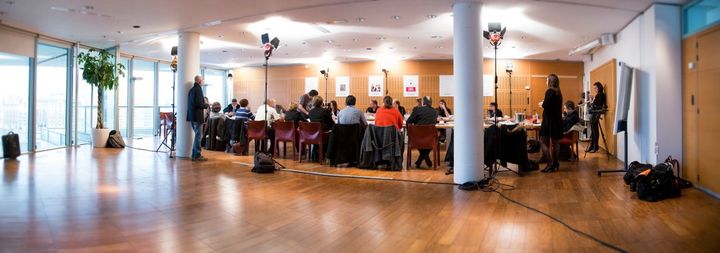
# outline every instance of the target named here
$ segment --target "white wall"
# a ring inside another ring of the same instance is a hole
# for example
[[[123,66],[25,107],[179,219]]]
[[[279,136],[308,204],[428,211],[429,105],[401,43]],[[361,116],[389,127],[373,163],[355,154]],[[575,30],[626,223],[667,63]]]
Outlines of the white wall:
[[[680,6],[656,4],[640,15],[621,31],[617,33],[616,44],[602,48],[591,57],[587,56],[584,60],[584,72],[588,79],[592,70],[614,58],[619,62],[624,62],[635,69],[628,119],[628,144],[629,160],[656,163],[668,155],[682,159],[682,116],[681,99],[681,31]],[[625,149],[622,132],[617,137],[618,158],[622,160]],[[611,130],[606,130],[606,134],[612,134]]]

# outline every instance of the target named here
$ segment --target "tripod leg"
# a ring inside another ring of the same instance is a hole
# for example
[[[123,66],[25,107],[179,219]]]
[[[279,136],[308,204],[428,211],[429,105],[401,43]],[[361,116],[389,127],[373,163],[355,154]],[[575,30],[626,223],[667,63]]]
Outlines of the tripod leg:
[[[610,157],[610,150],[609,152],[610,147],[607,144],[606,139],[604,133],[604,131],[601,125],[602,124],[598,124],[601,136],[606,149],[607,158],[609,161]]]

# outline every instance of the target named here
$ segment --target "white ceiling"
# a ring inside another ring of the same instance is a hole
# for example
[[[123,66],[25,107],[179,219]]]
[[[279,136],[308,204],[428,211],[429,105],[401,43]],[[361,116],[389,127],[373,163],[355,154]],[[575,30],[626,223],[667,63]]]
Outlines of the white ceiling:
[[[259,41],[260,34],[266,32],[282,41],[272,60],[273,64],[318,64],[335,61],[422,59],[448,59],[452,57],[452,29],[451,0],[253,0],[145,0],[103,1],[81,0],[0,0],[0,19],[2,23],[93,46],[104,47],[120,44],[122,52],[158,59],[169,59],[169,49],[177,43],[177,33],[184,31],[196,31],[202,35],[201,63],[227,68],[260,65],[263,59]],[[686,0],[485,0],[483,7],[483,28],[489,22],[501,22],[507,29],[506,39],[498,53],[500,58],[581,60],[581,56],[568,56],[569,50],[602,34],[616,32],[654,2],[680,4]],[[486,47],[485,54],[490,56],[491,50]]]

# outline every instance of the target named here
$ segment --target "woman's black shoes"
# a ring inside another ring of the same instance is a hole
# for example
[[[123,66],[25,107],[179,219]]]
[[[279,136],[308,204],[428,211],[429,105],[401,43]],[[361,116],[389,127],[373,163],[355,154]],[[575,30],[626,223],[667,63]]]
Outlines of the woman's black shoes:
[[[553,166],[548,165],[547,167],[542,170],[541,171],[541,172],[546,173],[557,171],[559,169],[559,165],[555,164],[557,165],[551,165]]]

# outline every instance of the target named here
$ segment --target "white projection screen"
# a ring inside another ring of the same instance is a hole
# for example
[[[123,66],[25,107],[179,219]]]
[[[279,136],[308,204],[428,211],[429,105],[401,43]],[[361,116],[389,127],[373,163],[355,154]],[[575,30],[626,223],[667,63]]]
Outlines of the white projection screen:
[[[619,62],[619,70],[620,76],[618,84],[618,94],[616,103],[616,107],[614,127],[614,134],[627,130],[626,123],[624,127],[619,123],[622,121],[627,122],[630,103],[631,94],[633,77],[633,68],[629,66],[623,62]]]

